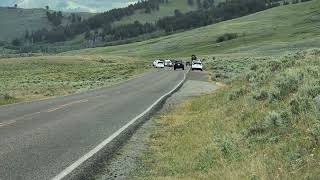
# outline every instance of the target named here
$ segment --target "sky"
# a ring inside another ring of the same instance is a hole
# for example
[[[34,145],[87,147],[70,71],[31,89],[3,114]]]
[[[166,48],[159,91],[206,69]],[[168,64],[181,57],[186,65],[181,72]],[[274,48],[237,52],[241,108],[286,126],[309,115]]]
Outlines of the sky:
[[[128,6],[128,5],[133,3],[137,1],[135,0],[0,0],[0,6],[13,6],[14,4],[18,4],[18,7],[23,8],[43,8],[48,5],[51,9],[64,11],[85,12],[101,12],[115,8],[124,7]]]

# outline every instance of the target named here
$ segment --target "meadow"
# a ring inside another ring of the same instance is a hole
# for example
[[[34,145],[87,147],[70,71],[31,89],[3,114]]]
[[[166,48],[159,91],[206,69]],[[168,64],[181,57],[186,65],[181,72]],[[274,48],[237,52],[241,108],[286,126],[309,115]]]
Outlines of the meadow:
[[[18,58],[0,59],[0,105],[23,101],[26,101],[64,95],[75,93],[108,86],[120,81],[128,79],[149,69],[145,60],[116,56],[110,56],[106,57],[102,56],[57,56],[43,56]]]

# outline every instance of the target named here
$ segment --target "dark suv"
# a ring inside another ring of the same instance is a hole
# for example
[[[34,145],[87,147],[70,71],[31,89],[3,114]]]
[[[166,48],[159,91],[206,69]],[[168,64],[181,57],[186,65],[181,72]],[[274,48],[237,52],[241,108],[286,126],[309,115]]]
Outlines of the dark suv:
[[[180,69],[184,70],[184,65],[182,61],[175,61],[174,66],[174,70],[179,69]]]

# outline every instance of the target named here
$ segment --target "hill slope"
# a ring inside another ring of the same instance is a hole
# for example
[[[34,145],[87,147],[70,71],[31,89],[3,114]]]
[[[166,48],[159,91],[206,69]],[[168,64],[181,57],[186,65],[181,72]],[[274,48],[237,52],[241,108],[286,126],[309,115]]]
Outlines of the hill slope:
[[[185,13],[197,9],[197,5],[195,4],[192,6],[188,5],[187,0],[169,0],[167,4],[160,4],[159,9],[159,11],[153,11],[150,13],[145,13],[145,10],[137,10],[134,15],[124,17],[121,20],[114,23],[116,25],[133,23],[134,21],[138,21],[142,23],[147,23],[145,22],[153,23],[163,17],[168,16],[172,16],[174,15],[174,11],[177,9],[183,13]]]
[[[19,38],[25,35],[27,30],[30,32],[38,30],[45,28],[50,30],[53,26],[48,20],[46,14],[47,11],[44,9],[28,9],[0,7],[0,41],[10,41],[15,38]],[[86,19],[94,14],[88,13],[75,13]],[[64,17],[63,22],[65,25],[69,21],[67,17],[71,14],[69,13],[63,13]]]
[[[25,34],[26,30],[32,31],[34,30],[38,30],[44,28],[51,28],[51,26],[49,22],[46,17],[46,11],[43,9],[12,9],[1,7],[0,8],[0,40],[5,41],[9,41],[15,38],[23,36]]]
[[[161,56],[182,57],[189,57],[191,53],[202,54],[233,53],[268,54],[278,54],[288,51],[292,51],[320,46],[319,36],[320,34],[320,16],[318,12],[320,5],[320,1],[313,1],[309,2],[283,6],[260,12],[252,15],[200,28],[168,36],[131,44],[101,48],[89,49],[77,51],[74,53],[96,54],[96,53],[105,55],[112,54],[126,56],[161,57]],[[216,42],[217,38],[226,33],[237,33],[239,37],[236,39],[220,43]]]

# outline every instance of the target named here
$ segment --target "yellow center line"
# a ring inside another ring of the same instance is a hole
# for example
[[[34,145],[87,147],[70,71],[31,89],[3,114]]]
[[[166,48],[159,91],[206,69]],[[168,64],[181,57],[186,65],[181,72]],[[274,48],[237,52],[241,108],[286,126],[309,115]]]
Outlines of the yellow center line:
[[[15,120],[11,120],[6,122],[0,123],[0,127],[6,126],[12,124],[16,122]]]
[[[81,101],[76,101],[72,102],[62,105],[59,106],[55,108],[48,109],[46,112],[53,112],[63,108],[66,107],[76,104],[88,102],[88,100],[79,100]]]
[[[39,112],[31,113],[32,114],[27,114],[17,118],[0,123],[0,127],[2,127],[10,125],[15,123],[19,120],[20,120],[30,117],[37,115],[43,112],[41,112],[40,110]],[[76,104],[88,102],[88,100],[84,99],[86,100],[81,100],[72,102],[65,104],[59,106],[54,108],[48,109],[47,111],[43,111],[46,112],[54,112],[55,111],[63,108],[66,107]]]

